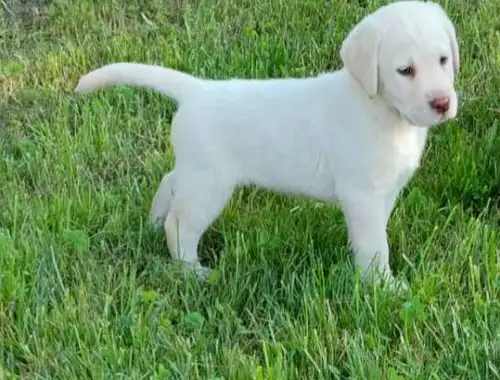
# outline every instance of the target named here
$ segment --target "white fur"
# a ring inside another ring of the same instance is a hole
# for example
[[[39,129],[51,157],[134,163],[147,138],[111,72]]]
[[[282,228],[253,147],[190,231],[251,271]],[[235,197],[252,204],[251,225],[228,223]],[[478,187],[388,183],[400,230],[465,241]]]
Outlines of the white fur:
[[[305,195],[340,205],[344,213],[356,263],[366,275],[373,273],[373,268],[391,278],[386,227],[396,198],[419,165],[426,141],[428,128],[455,117],[457,112],[457,96],[454,89],[454,80],[459,68],[459,55],[454,28],[442,8],[438,4],[415,1],[401,1],[383,7],[365,18],[354,28],[343,43],[340,53],[345,66],[341,70],[306,79],[240,80],[206,80],[173,70],[155,66],[131,63],[117,63],[104,66],[82,77],[75,91],[88,92],[108,85],[127,84],[153,88],[177,100],[179,108],[173,119],[171,135],[176,157],[175,168],[163,178],[152,204],[151,221],[163,223],[171,257],[199,267],[197,249],[200,237],[229,201],[236,186],[252,184],[286,193]],[[450,109],[444,114],[436,113],[429,104],[435,97],[450,96]],[[417,72],[414,78],[404,77],[396,70],[411,63]],[[445,64],[440,63],[440,56],[450,57]]]

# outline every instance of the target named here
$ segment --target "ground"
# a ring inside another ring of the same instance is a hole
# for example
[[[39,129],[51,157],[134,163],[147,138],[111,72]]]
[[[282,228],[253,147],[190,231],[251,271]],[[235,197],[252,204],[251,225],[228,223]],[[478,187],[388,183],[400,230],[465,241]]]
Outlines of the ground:
[[[174,103],[160,95],[140,89],[116,88],[81,97],[71,94],[79,76],[100,65],[114,61],[136,61],[162,64],[212,78],[307,76],[340,67],[339,46],[352,24],[383,2],[343,0],[239,0],[217,1],[144,0],[2,1],[4,15],[0,19],[0,343],[0,379],[36,379],[307,379],[491,379],[500,377],[500,120],[500,48],[499,25],[500,3],[492,1],[445,2],[458,31],[463,62],[457,85],[462,97],[458,119],[432,130],[421,168],[400,197],[389,224],[392,268],[410,282],[410,292],[395,296],[377,287],[362,286],[351,268],[343,218],[336,208],[311,200],[283,196],[257,189],[241,189],[205,236],[201,248],[203,258],[215,269],[205,283],[185,275],[169,261],[163,233],[153,233],[146,224],[150,203],[161,178],[174,164],[168,137]]]

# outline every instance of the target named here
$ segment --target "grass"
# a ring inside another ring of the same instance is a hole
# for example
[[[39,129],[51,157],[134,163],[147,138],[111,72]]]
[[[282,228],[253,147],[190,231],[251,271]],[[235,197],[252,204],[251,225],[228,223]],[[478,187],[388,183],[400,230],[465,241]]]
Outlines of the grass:
[[[458,28],[463,66],[457,84],[463,98],[458,119],[432,131],[422,167],[400,197],[389,226],[392,267],[407,276],[412,291],[400,297],[373,287],[362,287],[351,270],[343,218],[337,209],[312,200],[287,197],[256,189],[241,190],[203,239],[202,255],[216,270],[207,284],[183,277],[169,261],[164,236],[147,230],[149,205],[163,173],[172,168],[173,156],[168,140],[170,118],[175,109],[172,102],[157,94],[139,89],[110,89],[84,98],[70,93],[80,75],[110,61],[131,60],[162,64],[212,78],[305,76],[340,67],[338,48],[351,25],[383,2],[336,0],[260,0],[196,1],[164,0],[40,1],[21,5],[11,0],[0,22],[0,349],[0,379],[198,379],[500,379],[500,95],[500,42],[497,17],[499,1],[449,1],[446,8]]]

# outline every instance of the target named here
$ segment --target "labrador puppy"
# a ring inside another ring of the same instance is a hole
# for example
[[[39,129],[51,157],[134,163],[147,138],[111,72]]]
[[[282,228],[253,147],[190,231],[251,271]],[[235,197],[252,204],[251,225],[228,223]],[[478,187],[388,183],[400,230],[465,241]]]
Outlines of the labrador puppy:
[[[128,85],[152,88],[176,100],[179,106],[172,122],[171,137],[176,157],[174,169],[164,176],[152,203],[151,222],[163,225],[171,257],[192,265],[202,274],[207,272],[199,263],[197,251],[200,237],[221,212],[237,187],[252,184],[288,194],[304,195],[339,205],[344,214],[355,263],[362,271],[364,278],[377,274],[374,280],[387,279],[393,285],[406,286],[404,282],[395,280],[390,269],[386,226],[397,196],[419,166],[429,128],[453,118],[457,115],[457,96],[453,83],[459,70],[459,53],[454,26],[439,4],[419,1],[400,1],[382,7],[367,16],[352,29],[342,44],[340,54],[344,67],[339,70],[314,77],[259,80],[215,80],[203,79],[165,67],[134,63],[113,63],[92,71],[80,79],[75,91],[84,93],[111,85]]]

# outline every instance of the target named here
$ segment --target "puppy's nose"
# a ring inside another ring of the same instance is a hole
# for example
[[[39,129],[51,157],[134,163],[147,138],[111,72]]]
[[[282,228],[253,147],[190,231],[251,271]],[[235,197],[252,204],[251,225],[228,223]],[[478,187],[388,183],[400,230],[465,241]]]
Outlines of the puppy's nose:
[[[442,114],[446,113],[449,110],[450,106],[450,98],[448,97],[439,97],[441,98],[437,98],[430,102],[430,105],[433,109]]]

